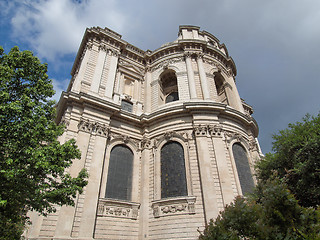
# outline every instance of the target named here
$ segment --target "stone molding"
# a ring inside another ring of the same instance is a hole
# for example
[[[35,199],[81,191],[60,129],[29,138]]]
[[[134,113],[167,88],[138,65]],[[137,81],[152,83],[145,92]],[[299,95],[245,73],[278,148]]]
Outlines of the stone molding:
[[[109,217],[126,218],[130,219],[137,220],[139,212],[140,205],[139,203],[129,202],[112,199],[104,199],[100,198],[98,203],[98,207],[97,216],[102,217]]]
[[[184,196],[186,197],[181,197],[162,199],[160,200],[152,201],[151,209],[152,207],[154,217],[156,218],[175,215],[190,214],[195,214],[195,207],[196,197],[192,196]]]
[[[78,130],[80,131],[89,132],[87,133],[99,135],[104,137],[108,137],[110,132],[110,130],[109,126],[106,125],[98,122],[96,121],[91,121],[88,119],[81,118],[78,125]]]

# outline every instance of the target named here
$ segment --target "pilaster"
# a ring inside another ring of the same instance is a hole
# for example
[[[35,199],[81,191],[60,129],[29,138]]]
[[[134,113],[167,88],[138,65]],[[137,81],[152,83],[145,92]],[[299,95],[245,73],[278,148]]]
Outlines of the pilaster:
[[[187,73],[189,86],[190,95],[191,99],[195,99],[197,98],[196,89],[195,83],[194,72],[192,65],[191,58],[191,54],[190,52],[186,52],[185,55],[185,60],[187,69]]]

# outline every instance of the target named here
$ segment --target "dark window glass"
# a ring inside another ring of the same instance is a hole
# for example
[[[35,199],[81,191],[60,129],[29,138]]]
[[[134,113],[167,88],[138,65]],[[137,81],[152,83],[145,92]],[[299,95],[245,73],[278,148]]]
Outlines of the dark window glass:
[[[243,195],[244,194],[252,192],[254,186],[254,182],[252,176],[246,152],[242,145],[235,143],[232,148],[235,162],[236,164],[238,175],[242,191]]]
[[[126,111],[131,112],[132,112],[133,106],[134,105],[130,102],[123,100],[121,102],[121,108]]]
[[[117,145],[111,150],[109,164],[107,181],[106,194],[106,198],[109,198],[125,200],[131,200],[132,177],[133,163],[133,154],[131,150],[127,147],[123,145]]]
[[[171,93],[166,97],[166,101],[165,102],[167,103],[179,100],[178,92],[173,92]]]
[[[183,148],[180,143],[174,142],[168,142],[162,147],[161,152],[161,197],[163,198],[181,196],[187,196],[187,187],[186,180],[185,165],[184,152]]]

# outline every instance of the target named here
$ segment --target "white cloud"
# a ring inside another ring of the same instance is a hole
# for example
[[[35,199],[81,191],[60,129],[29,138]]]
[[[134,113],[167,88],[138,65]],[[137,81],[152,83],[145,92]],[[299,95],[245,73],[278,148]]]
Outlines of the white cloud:
[[[66,87],[68,86],[70,79],[66,79],[62,80],[52,79],[52,81],[53,87],[56,92],[54,96],[51,98],[57,102],[59,101],[62,91],[66,91]]]
[[[121,32],[125,17],[117,9],[115,0],[98,0],[82,1],[78,2],[70,0],[38,0],[36,1],[15,1],[16,7],[14,15],[11,21],[13,29],[13,37],[20,39],[30,44],[33,50],[40,58],[44,58],[51,62],[57,60],[57,57],[67,54],[74,54],[77,50],[86,27],[97,26],[107,26]]]

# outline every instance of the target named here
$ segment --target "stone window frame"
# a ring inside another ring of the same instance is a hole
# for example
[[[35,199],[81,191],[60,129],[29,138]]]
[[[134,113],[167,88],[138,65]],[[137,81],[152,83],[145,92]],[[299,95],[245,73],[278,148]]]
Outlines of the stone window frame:
[[[239,195],[243,195],[241,185],[239,178],[238,172],[234,156],[233,151],[233,145],[238,143],[239,144],[243,147],[247,156],[248,161],[254,184],[256,184],[254,176],[254,172],[253,163],[250,153],[251,152],[247,149],[250,149],[249,144],[245,141],[242,138],[241,140],[237,139],[234,139],[230,141],[229,146],[229,151],[231,159],[232,168],[233,168],[234,177],[236,184],[237,190]]]
[[[99,198],[102,199],[107,199],[109,198],[105,198],[108,175],[108,171],[111,151],[115,146],[120,145],[124,145],[130,149],[133,153],[133,160],[132,181],[131,196],[131,200],[129,201],[118,199],[111,199],[114,201],[125,202],[123,201],[135,203],[139,202],[139,198],[140,168],[140,157],[138,153],[138,150],[134,144],[129,141],[130,142],[124,142],[124,141],[120,139],[116,139],[112,141],[111,141],[107,147],[106,146],[103,168],[102,179],[101,177],[100,191]]]
[[[180,99],[179,89],[178,84],[178,80],[177,71],[171,68],[166,68],[161,71],[158,78],[159,93],[159,97],[160,105],[168,104],[174,102],[179,101]],[[168,71],[174,72],[176,79],[176,84],[173,86],[167,87],[165,92],[162,85],[162,76],[166,74]],[[166,103],[166,100],[168,96],[176,91],[178,95],[178,100],[173,101]]]
[[[189,156],[188,147],[187,143],[181,139],[177,137],[172,137],[169,139],[163,139],[161,142],[160,141],[156,147],[155,159],[154,168],[154,200],[158,201],[170,199],[181,198],[193,196],[192,184],[191,179],[191,173]],[[161,150],[164,145],[169,142],[178,142],[182,147],[184,151],[185,169],[186,173],[187,195],[188,196],[183,196],[168,198],[161,198]]]

